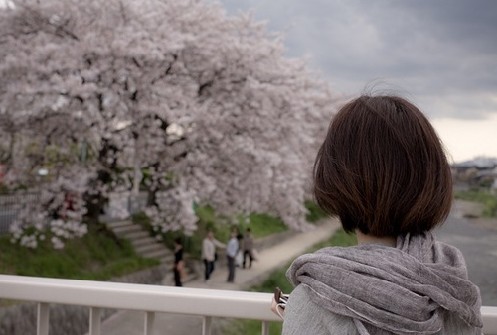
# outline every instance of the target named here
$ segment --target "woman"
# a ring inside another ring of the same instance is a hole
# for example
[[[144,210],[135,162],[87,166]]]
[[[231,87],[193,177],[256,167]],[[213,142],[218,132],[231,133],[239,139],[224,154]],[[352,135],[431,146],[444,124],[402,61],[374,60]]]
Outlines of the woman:
[[[246,231],[245,235],[243,237],[243,269],[245,269],[247,265],[248,265],[249,270],[251,268],[253,260],[254,260],[253,253],[253,240],[251,232],[251,228],[247,228]],[[247,259],[248,257],[248,261],[247,263]]]
[[[175,286],[183,286],[182,281],[182,280],[185,276],[185,266],[183,258],[183,245],[182,240],[180,237],[176,237],[174,241],[175,249],[174,255],[175,259],[174,264],[174,268],[173,270],[174,274]]]
[[[454,247],[435,241],[430,231],[445,220],[450,210],[452,195],[451,172],[439,138],[427,119],[414,105],[403,98],[395,96],[362,96],[344,105],[335,116],[317,156],[314,167],[314,192],[317,202],[329,215],[339,217],[343,228],[348,232],[356,232],[359,246],[345,248],[327,248],[296,258],[286,274],[295,287],[289,298],[284,311],[283,334],[362,334],[451,334],[481,334],[480,296],[478,288],[468,280],[466,267],[461,252]]]

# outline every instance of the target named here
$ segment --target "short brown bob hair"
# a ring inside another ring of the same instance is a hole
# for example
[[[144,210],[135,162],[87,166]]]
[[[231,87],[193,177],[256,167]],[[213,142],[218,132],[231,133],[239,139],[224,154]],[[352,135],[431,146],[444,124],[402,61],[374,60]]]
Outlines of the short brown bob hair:
[[[334,116],[323,144],[320,148],[314,166],[314,194],[318,205],[330,215],[339,217],[345,230],[351,232],[357,229],[363,233],[379,237],[404,235],[408,233],[415,235],[428,231],[445,220],[450,210],[452,198],[452,181],[450,169],[443,147],[433,127],[417,107],[402,97],[394,96],[367,96],[363,95],[345,104]]]

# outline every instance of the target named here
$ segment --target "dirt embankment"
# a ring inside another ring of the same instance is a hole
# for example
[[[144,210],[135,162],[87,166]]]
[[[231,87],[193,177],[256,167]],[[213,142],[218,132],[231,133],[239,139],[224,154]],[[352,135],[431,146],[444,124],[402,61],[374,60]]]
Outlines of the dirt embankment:
[[[452,207],[452,216],[459,217],[468,219],[471,223],[483,226],[487,228],[497,230],[497,218],[491,218],[483,217],[482,214],[484,207],[481,203],[474,202],[462,200],[455,200]]]

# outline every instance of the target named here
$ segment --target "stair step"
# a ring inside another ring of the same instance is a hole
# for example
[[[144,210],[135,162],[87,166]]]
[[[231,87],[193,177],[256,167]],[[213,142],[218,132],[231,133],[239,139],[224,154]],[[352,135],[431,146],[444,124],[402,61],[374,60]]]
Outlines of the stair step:
[[[135,224],[131,224],[129,225],[124,225],[113,228],[111,229],[113,230],[115,234],[123,234],[140,231],[144,231],[141,226]]]
[[[113,230],[120,227],[134,225],[132,221],[128,220],[121,220],[117,221],[107,222],[106,225]]]
[[[131,243],[135,249],[139,248],[141,246],[150,244],[155,243],[159,243],[152,237],[149,236],[145,237],[137,238],[129,241],[131,242]]]
[[[141,230],[138,231],[126,232],[120,235],[130,240],[141,239],[141,238],[150,237],[148,232]]]
[[[131,226],[132,227],[125,227],[113,230],[116,235],[120,236],[124,236],[139,232],[145,232],[145,230],[144,230],[139,227],[135,227]],[[147,236],[149,235],[147,232]]]
[[[174,264],[174,253],[168,249],[162,243],[158,242],[155,238],[151,237],[148,231],[144,230],[142,226],[133,223],[129,220],[116,220],[118,221],[108,222],[107,226],[118,236],[129,240],[133,246],[137,254],[141,255],[143,257],[148,258],[159,259],[162,264]]]
[[[161,259],[164,257],[168,257],[166,256],[170,255],[170,251],[165,248],[164,249],[150,252],[142,253],[142,256],[146,258],[156,258]],[[174,257],[173,258],[174,260]]]
[[[146,244],[139,247],[135,248],[135,251],[139,254],[145,254],[151,252],[160,250],[164,250],[164,246],[158,243],[153,243],[149,244]]]

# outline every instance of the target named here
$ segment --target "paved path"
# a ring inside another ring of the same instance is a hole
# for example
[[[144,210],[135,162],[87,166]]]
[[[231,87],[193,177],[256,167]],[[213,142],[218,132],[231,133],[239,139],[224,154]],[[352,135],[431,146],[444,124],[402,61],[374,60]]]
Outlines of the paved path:
[[[226,283],[227,271],[226,267],[216,269],[210,281],[206,283],[202,280],[189,281],[185,286],[190,287],[235,290],[243,290],[264,279],[275,269],[285,265],[315,244],[329,238],[339,226],[338,222],[333,220],[326,223],[310,231],[292,237],[270,248],[264,250],[259,253],[257,261],[252,263],[252,268],[247,270],[237,269],[235,283]],[[155,321],[155,330],[153,335],[183,335],[200,334],[202,327],[202,317],[157,313]],[[144,312],[120,311],[112,316],[102,324],[101,333],[108,335],[130,335],[143,334]]]
[[[479,286],[481,293],[483,305],[497,306],[497,219],[485,219],[477,218],[469,219],[464,217],[467,212],[467,203],[456,200],[451,213],[444,225],[436,231],[437,238],[442,241],[455,246],[460,249],[464,256],[467,264],[469,277],[473,282]]]

